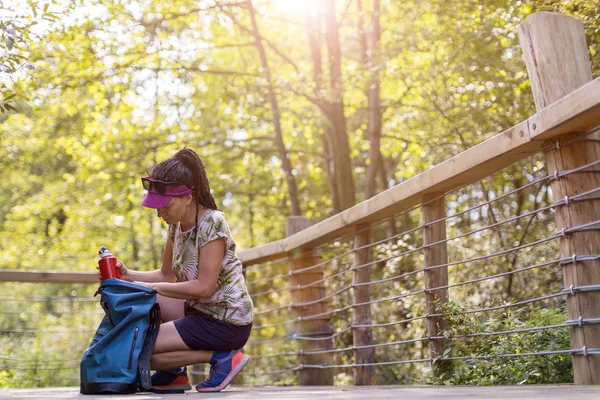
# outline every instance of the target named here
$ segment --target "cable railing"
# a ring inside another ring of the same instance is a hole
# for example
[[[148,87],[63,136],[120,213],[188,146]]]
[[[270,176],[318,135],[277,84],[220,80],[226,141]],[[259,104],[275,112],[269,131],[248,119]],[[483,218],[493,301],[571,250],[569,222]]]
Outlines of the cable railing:
[[[600,259],[598,254],[560,256],[559,241],[581,232],[597,232],[600,228],[600,219],[567,228],[557,228],[554,220],[559,208],[599,201],[599,186],[543,205],[537,199],[539,192],[550,192],[550,183],[582,173],[596,174],[597,160],[578,167],[536,177],[520,186],[455,212],[446,209],[441,217],[419,222],[395,235],[374,238],[369,243],[358,245],[347,242],[325,258],[322,244],[317,256],[309,251],[304,251],[302,256],[316,259],[311,265],[285,271],[282,266],[272,277],[259,274],[260,268],[248,273],[248,282],[257,307],[251,347],[256,368],[244,374],[259,382],[279,382],[277,376],[314,370],[357,369],[368,367],[400,370],[403,365],[418,366],[416,370],[422,373],[429,367],[428,379],[434,379],[435,364],[466,362],[481,360],[532,357],[562,357],[563,362],[574,355],[594,355],[599,349],[590,347],[570,348],[552,348],[489,354],[456,354],[448,343],[460,340],[531,335],[554,331],[562,332],[563,344],[570,327],[597,324],[598,318],[568,319],[565,304],[568,297],[583,292],[599,292],[600,285],[572,286],[563,290],[561,270],[570,264],[590,264]],[[542,283],[555,289],[549,293],[529,292],[529,296],[513,296],[502,300],[501,304],[451,310],[441,307],[438,312],[424,312],[422,305],[404,318],[377,321],[376,316],[381,316],[382,307],[371,323],[353,323],[352,313],[359,307],[387,306],[412,297],[419,297],[422,304],[426,294],[446,291],[451,302],[469,301],[469,293],[459,289],[519,275],[532,279],[531,272],[549,275],[553,280]],[[434,318],[484,316],[501,313],[512,308],[526,311],[533,315],[540,310],[559,309],[562,322],[507,329],[459,333],[449,329],[440,334],[432,334],[422,327],[421,331],[429,334],[405,339],[359,345],[352,344],[352,335],[358,329],[374,331],[381,329],[409,330],[408,325],[426,322]],[[344,280],[344,276],[351,275],[362,269],[376,268],[391,262],[417,257],[421,260],[408,271],[400,269],[391,276],[359,282]],[[362,287],[370,288],[372,293],[387,293],[376,288],[381,285],[399,284],[408,279],[419,282],[418,289],[405,289],[392,296],[372,296],[368,302],[339,298]],[[517,254],[522,261],[492,274],[484,274],[487,269],[475,266],[468,280],[452,280],[453,276],[473,265],[492,262],[503,257],[517,259]],[[535,232],[523,233],[520,240],[505,248],[495,250],[492,244],[494,236],[508,236],[507,231],[529,229],[535,221],[537,225]],[[423,253],[441,246],[454,247],[454,260],[425,265]],[[528,201],[531,209],[520,207],[518,215],[506,215],[506,205],[533,189],[536,194],[533,201]],[[397,354],[396,359],[386,360],[376,353],[366,362],[341,362],[353,358],[352,353],[368,349],[384,351],[386,355]],[[426,285],[423,276],[426,272],[447,269],[450,282],[444,285]],[[337,328],[329,332],[302,332],[302,323],[325,319]],[[422,231],[437,224],[445,224],[448,237],[424,242]],[[378,247],[408,237],[417,236],[407,249],[383,254]],[[470,250],[474,240],[486,243],[487,252],[469,257],[459,257],[462,249]],[[425,355],[425,345],[435,341],[444,342],[448,353]],[[295,301],[289,292],[323,288],[309,300]],[[467,229],[454,229],[451,221],[479,212],[476,222],[469,221]],[[457,197],[476,192],[476,183],[469,188],[464,186],[435,199]],[[294,276],[321,270],[321,275],[313,274],[313,279],[299,284],[291,281]],[[361,251],[369,251],[372,257],[368,261],[359,263],[349,259]],[[308,361],[307,356],[330,355],[329,359],[317,364]],[[276,281],[286,285],[265,290],[256,289]],[[302,310],[317,305],[325,306],[328,310],[317,312]],[[405,350],[393,351],[400,346],[412,347],[414,355],[408,355]],[[489,177],[490,181],[500,180],[505,170]],[[303,342],[316,343],[324,348],[306,348]],[[363,226],[355,234],[374,229],[372,225]],[[273,370],[267,370],[262,360],[268,361]],[[523,173],[533,176],[534,172],[522,169]],[[288,301],[274,301],[274,297],[284,298]],[[410,210],[418,213],[418,206]],[[422,212],[415,218],[424,218]],[[485,207],[488,218],[483,217]],[[540,225],[545,227],[540,235]],[[518,167],[527,165],[527,160]]]

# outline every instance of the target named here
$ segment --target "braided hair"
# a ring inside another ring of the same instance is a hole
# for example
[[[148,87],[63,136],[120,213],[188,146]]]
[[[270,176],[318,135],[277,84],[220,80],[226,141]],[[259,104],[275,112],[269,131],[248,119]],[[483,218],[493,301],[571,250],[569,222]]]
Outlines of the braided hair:
[[[186,185],[192,189],[192,198],[196,205],[195,228],[195,234],[197,237],[198,213],[199,206],[214,210],[218,209],[211,193],[209,183],[204,164],[196,152],[191,149],[185,147],[173,156],[157,165],[152,171],[151,177],[158,180],[166,182],[176,182]]]

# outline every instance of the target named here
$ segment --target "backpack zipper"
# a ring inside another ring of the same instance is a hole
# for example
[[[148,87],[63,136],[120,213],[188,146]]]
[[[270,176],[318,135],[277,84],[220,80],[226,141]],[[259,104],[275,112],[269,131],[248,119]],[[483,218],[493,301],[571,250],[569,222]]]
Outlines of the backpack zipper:
[[[133,339],[130,351],[128,366],[129,371],[130,370],[132,369],[133,355],[135,348],[136,343],[139,332],[139,328],[137,327],[136,326]]]

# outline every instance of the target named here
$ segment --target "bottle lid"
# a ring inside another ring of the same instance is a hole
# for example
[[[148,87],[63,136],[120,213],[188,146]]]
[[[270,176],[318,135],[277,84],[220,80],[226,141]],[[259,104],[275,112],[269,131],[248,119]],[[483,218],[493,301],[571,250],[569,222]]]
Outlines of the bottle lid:
[[[103,245],[98,252],[101,258],[102,257],[112,256],[111,250],[105,247]]]

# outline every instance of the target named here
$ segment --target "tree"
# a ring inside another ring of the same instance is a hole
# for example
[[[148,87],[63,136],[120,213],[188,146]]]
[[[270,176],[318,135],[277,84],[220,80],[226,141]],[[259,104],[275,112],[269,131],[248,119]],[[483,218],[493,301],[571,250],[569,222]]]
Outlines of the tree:
[[[15,101],[19,99],[26,99],[25,95],[18,91],[14,92],[14,82],[21,77],[28,75],[30,71],[34,69],[33,65],[28,62],[29,44],[34,36],[33,31],[45,22],[55,22],[58,16],[49,8],[50,3],[46,3],[43,7],[30,0],[27,5],[17,5],[13,8],[2,6],[2,16],[0,16],[0,56],[0,96],[0,112],[17,111],[15,107]]]
[[[344,104],[344,90],[342,74],[342,57],[339,36],[339,30],[335,7],[334,0],[324,0],[323,5],[323,13],[325,25],[325,31],[326,45],[328,52],[329,78],[329,89],[326,97],[328,100],[323,106],[327,120],[331,127],[326,133],[330,134],[329,147],[332,153],[335,182],[335,188],[339,202],[340,209],[334,211],[339,212],[354,205],[356,194],[346,124],[346,120]]]
[[[258,26],[256,13],[251,0],[247,0],[245,4],[251,19],[251,28],[246,28],[229,14],[228,15],[236,24],[240,28],[253,36],[255,45],[259,54],[262,69],[266,83],[269,100],[273,115],[272,120],[275,133],[275,142],[277,150],[285,174],[290,204],[290,215],[301,215],[301,208],[298,197],[298,191],[289,155],[285,145],[282,133],[280,109],[266,52],[263,42],[264,38],[261,35]]]

